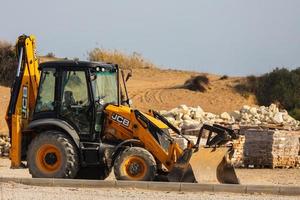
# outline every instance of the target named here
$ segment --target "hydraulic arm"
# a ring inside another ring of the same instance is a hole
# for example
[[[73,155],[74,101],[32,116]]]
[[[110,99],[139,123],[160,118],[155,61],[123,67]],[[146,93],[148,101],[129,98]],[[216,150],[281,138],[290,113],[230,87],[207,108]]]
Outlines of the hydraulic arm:
[[[34,109],[37,96],[38,87],[39,83],[40,75],[38,68],[38,60],[36,54],[36,48],[35,37],[32,35],[29,36],[23,35],[18,38],[16,45],[16,51],[18,59],[18,66],[16,74],[16,77],[11,89],[11,96],[9,104],[6,115],[6,119],[9,130],[10,138],[12,139],[11,144],[12,144],[10,156],[11,158],[11,167],[16,168],[20,167],[21,163],[21,154],[22,132],[27,126],[32,117],[32,114]]]

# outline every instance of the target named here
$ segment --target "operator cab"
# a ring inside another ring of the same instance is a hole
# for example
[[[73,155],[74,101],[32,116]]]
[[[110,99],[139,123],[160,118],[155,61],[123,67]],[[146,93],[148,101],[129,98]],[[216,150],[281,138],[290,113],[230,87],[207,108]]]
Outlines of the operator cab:
[[[33,120],[47,118],[51,118],[64,121],[74,127],[82,140],[94,140],[96,136],[100,133],[102,126],[102,113],[103,109],[106,104],[111,104],[120,105],[120,91],[118,73],[118,66],[114,64],[110,64],[95,62],[73,61],[52,61],[40,64],[41,76],[34,114],[33,115]]]

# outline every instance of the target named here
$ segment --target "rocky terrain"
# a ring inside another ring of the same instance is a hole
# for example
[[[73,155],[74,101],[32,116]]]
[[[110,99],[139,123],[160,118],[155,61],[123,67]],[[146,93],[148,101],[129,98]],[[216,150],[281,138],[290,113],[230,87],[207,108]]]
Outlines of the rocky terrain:
[[[159,112],[168,119],[168,121],[180,129],[186,130],[187,129],[197,129],[201,127],[203,123],[211,124],[215,123],[222,124],[231,124],[254,126],[263,126],[272,125],[276,127],[280,127],[284,129],[293,130],[298,130],[299,126],[299,122],[290,116],[286,110],[280,110],[275,104],[271,104],[269,107],[261,106],[260,107],[256,106],[251,107],[246,105],[242,106],[241,110],[237,110],[230,112],[223,112],[220,114],[214,114],[210,112],[205,112],[200,106],[196,107],[189,107],[185,105],[181,105],[176,108],[172,109],[168,111],[164,110]]]

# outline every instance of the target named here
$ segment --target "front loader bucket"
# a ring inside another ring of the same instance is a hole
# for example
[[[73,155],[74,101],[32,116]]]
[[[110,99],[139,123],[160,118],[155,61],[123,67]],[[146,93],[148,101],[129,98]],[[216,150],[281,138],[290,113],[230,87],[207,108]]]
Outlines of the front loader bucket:
[[[232,165],[227,162],[227,156],[229,152],[229,147],[222,147],[214,148],[208,147],[210,148],[200,148],[197,152],[193,152],[191,156],[189,161],[184,164],[182,162],[178,164],[176,163],[171,171],[168,176],[169,181],[192,182],[205,183],[221,183],[238,184],[239,182],[234,169]]]
[[[190,161],[190,166],[193,173],[197,182],[206,183],[214,183],[218,182],[223,183],[238,184],[239,182],[238,178],[232,165],[227,162],[227,156],[229,152],[229,148],[227,147],[210,148],[200,148],[198,152],[194,153],[193,154]]]

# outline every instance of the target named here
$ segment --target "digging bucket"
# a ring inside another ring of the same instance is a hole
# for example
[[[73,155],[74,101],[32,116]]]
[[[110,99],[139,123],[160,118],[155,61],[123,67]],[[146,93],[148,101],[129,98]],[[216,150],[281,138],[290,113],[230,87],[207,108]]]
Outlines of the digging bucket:
[[[236,184],[240,184],[234,169],[230,162],[227,158],[230,151],[231,151],[229,147],[220,147],[216,148],[208,147],[210,148],[201,147],[198,151],[194,152],[191,151],[187,152],[183,159],[179,159],[170,172],[168,176],[169,181],[184,182],[212,183],[219,183]]]

